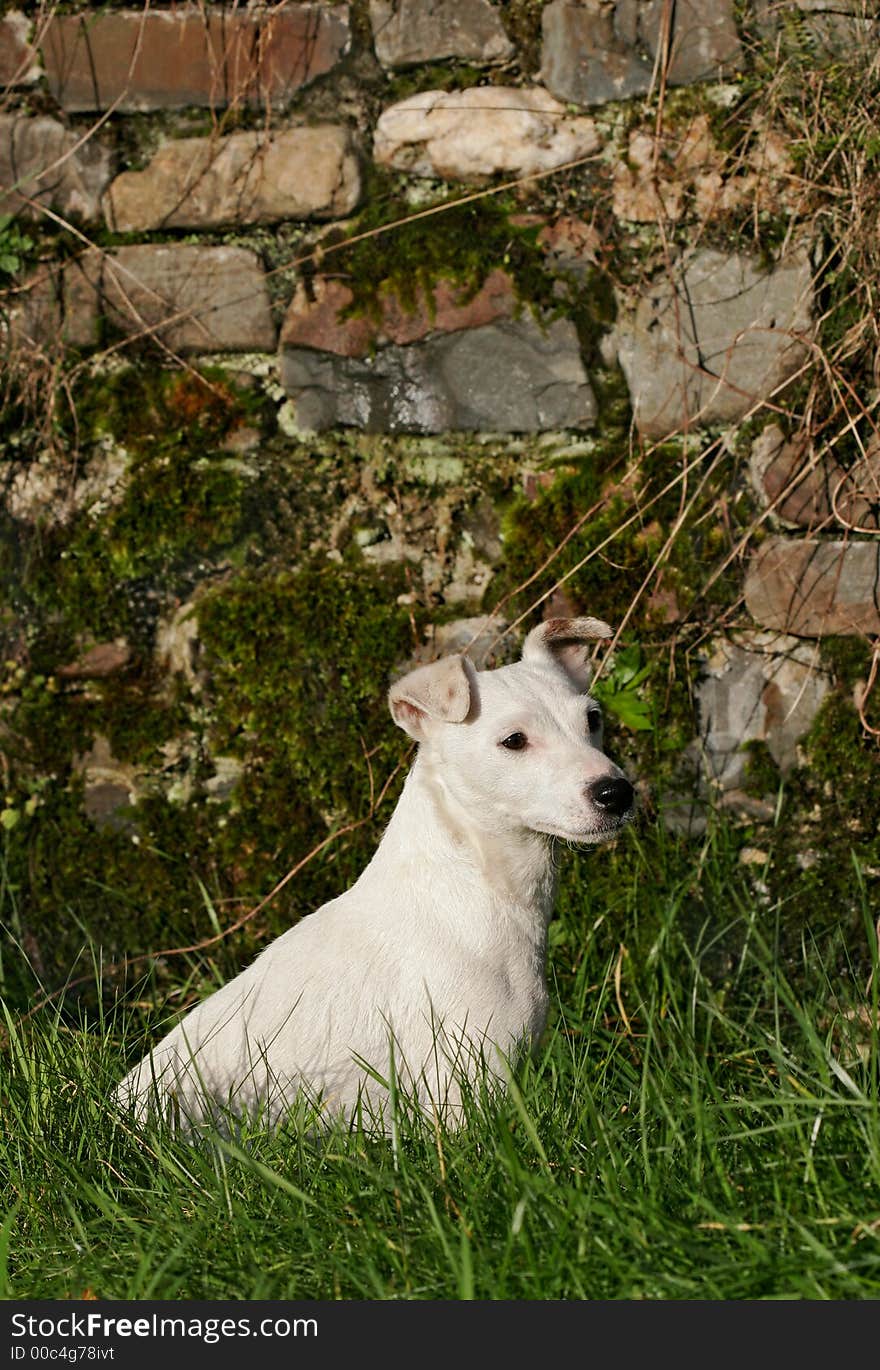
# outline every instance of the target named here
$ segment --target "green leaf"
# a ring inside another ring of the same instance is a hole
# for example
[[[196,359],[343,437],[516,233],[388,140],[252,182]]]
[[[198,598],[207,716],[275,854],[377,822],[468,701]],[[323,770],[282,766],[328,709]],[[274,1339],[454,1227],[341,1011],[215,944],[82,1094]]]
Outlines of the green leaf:
[[[617,716],[624,725],[634,731],[645,731],[653,728],[653,720],[648,703],[642,699],[633,691],[625,690],[606,697],[603,701],[607,708]]]

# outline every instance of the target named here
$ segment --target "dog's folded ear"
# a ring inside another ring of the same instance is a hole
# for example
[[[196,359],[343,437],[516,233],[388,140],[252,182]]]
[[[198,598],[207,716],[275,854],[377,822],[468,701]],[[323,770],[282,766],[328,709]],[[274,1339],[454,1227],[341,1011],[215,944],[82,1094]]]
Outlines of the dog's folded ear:
[[[538,665],[551,663],[559,667],[580,690],[587,690],[593,672],[589,659],[589,644],[599,640],[610,639],[614,634],[607,623],[591,617],[555,618],[547,620],[529,632],[523,644],[522,660]]]
[[[426,736],[426,726],[432,722],[461,723],[466,720],[475,702],[476,688],[474,667],[461,656],[455,654],[414,670],[392,685],[388,697],[391,714],[396,724],[419,742]]]

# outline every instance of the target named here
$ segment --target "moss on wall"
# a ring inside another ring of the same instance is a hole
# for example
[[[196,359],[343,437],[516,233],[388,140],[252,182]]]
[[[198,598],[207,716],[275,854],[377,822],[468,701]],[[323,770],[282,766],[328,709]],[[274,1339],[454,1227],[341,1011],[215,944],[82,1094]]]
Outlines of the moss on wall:
[[[244,242],[262,256],[278,314],[294,289],[290,261],[317,251],[307,269],[337,271],[353,288],[352,312],[373,315],[390,292],[408,308],[444,277],[472,296],[495,268],[510,273],[521,308],[573,320],[598,404],[598,425],[586,440],[464,436],[412,440],[339,433],[306,438],[279,424],[272,376],[244,378],[245,358],[205,368],[168,366],[146,346],[121,370],[77,367],[72,390],[43,405],[5,394],[0,417],[9,486],[22,466],[51,454],[62,487],[31,520],[3,513],[0,528],[0,763],[2,767],[0,914],[48,984],[59,984],[92,938],[106,956],[200,939],[250,906],[332,829],[365,816],[374,793],[408,750],[384,706],[388,681],[419,645],[425,625],[502,605],[508,620],[570,573],[556,604],[626,624],[637,685],[612,666],[604,681],[610,748],[644,784],[643,829],[598,859],[564,863],[560,899],[572,959],[581,954],[579,915],[616,955],[619,924],[640,912],[619,902],[637,841],[680,892],[681,918],[701,942],[700,879],[689,844],[653,825],[650,792],[669,782],[695,724],[691,690],[703,641],[735,624],[742,569],[731,555],[757,513],[743,471],[758,418],[741,426],[632,615],[629,610],[680,511],[679,486],[650,503],[681,469],[687,452],[674,442],[639,451],[625,381],[601,347],[615,316],[614,288],[641,283],[694,243],[773,257],[792,234],[793,211],[742,197],[699,221],[694,178],[674,169],[683,133],[700,117],[715,145],[708,162],[724,184],[746,173],[768,127],[782,133],[803,200],[796,214],[826,223],[818,337],[855,395],[871,393],[874,350],[862,287],[876,278],[876,235],[865,234],[856,252],[841,219],[853,203],[873,225],[877,158],[876,102],[858,69],[810,77],[808,56],[778,78],[756,43],[736,88],[707,83],[665,92],[661,120],[655,98],[595,111],[606,148],[589,166],[459,205],[456,190],[366,167],[362,213],[331,229],[293,223],[205,232],[197,242]],[[769,853],[753,907],[779,902],[787,936],[796,941],[806,921],[851,924],[860,907],[860,883],[880,874],[878,750],[851,701],[869,666],[865,643],[844,640],[823,645],[835,685],[802,749],[807,762],[783,783],[765,747],[751,746],[747,786],[753,797],[779,799],[772,822],[739,815],[714,866],[746,897],[750,887],[737,855],[749,843]],[[353,50],[336,73],[299,93],[282,118],[368,127],[382,108],[416,90],[529,80],[539,67],[542,0],[511,0],[500,9],[518,56],[494,73],[446,62],[387,76],[374,60],[366,0],[354,0]],[[265,938],[349,884],[370,854],[389,807],[373,821],[330,846],[227,949],[230,970]],[[682,216],[664,225],[631,222],[613,213],[614,179],[634,130],[660,131],[660,168],[682,176]],[[121,166],[142,166],[164,138],[265,126],[264,110],[135,114],[111,125]],[[538,242],[540,224],[567,212],[587,219],[596,242],[571,270]],[[135,800],[101,815],[89,803],[88,759],[100,741]],[[199,634],[172,670],[157,654],[157,632],[186,607]],[[68,670],[94,643],[125,642],[124,660],[104,679]],[[57,225],[40,236],[40,256],[80,252],[82,237]],[[439,213],[357,240],[426,206],[433,191]],[[0,987],[25,1000],[33,988],[2,964]],[[837,423],[837,393],[802,408]],[[837,452],[854,455],[870,436],[851,425]],[[92,496],[110,457],[125,471]],[[820,90],[808,120],[792,91]],[[787,396],[797,423],[809,379]],[[880,688],[866,706],[869,725],[880,727]],[[135,240],[96,228],[98,247]],[[179,975],[170,963],[155,969],[164,984]],[[29,91],[21,99],[49,109],[46,96]],[[629,713],[612,705],[629,688]],[[154,243],[190,235],[153,233]]]
[[[108,961],[151,948],[195,942],[264,896],[289,868],[338,826],[361,818],[409,744],[391,723],[385,700],[388,683],[421,642],[429,603],[434,620],[460,611],[426,589],[425,568],[404,559],[365,559],[357,532],[400,518],[403,539],[433,541],[432,585],[451,575],[458,546],[495,537],[491,500],[509,498],[525,457],[461,436],[450,442],[345,435],[305,441],[258,435],[273,412],[261,388],[241,385],[223,368],[184,372],[143,363],[87,381],[75,394],[76,429],[62,429],[59,446],[78,457],[62,492],[32,524],[7,518],[2,532],[5,603],[0,691],[3,725],[3,916],[45,982],[56,985],[96,947]],[[334,844],[226,950],[231,967],[273,932],[346,887],[369,858],[389,809]],[[157,656],[157,628],[189,604],[198,635],[189,665]],[[90,772],[98,743],[132,798],[103,813],[90,808]],[[124,455],[122,478],[81,508],[67,496],[99,471],[107,451]],[[109,676],[93,678],[76,665],[94,643],[124,643],[125,649]],[[25,999],[34,985],[22,976],[4,981],[4,992]],[[244,458],[229,449],[244,428],[251,434]],[[216,758],[225,758],[232,780],[218,786]],[[156,968],[159,982],[178,973],[172,962]]]
[[[201,886],[223,912],[264,895],[289,868],[338,825],[369,813],[372,768],[376,793],[407,749],[384,705],[388,680],[413,647],[413,613],[395,602],[406,585],[400,569],[376,570],[352,560],[342,565],[322,560],[295,571],[239,573],[205,596],[198,611],[209,686],[196,692],[180,687],[170,702],[147,692],[143,679],[103,682],[82,694],[32,684],[21,690],[10,715],[6,804],[17,820],[4,832],[6,893],[15,910],[14,924],[51,981],[63,976],[92,938],[110,958],[211,934]],[[161,769],[161,744],[184,735],[193,781],[187,803],[176,802],[158,785],[96,827],[83,808],[83,780],[74,763],[100,733],[109,738],[115,759]],[[244,953],[268,927],[277,929],[351,883],[373,846],[385,816],[331,848],[238,944]],[[203,782],[213,774],[213,755],[241,756],[244,771],[231,799],[214,799]]]

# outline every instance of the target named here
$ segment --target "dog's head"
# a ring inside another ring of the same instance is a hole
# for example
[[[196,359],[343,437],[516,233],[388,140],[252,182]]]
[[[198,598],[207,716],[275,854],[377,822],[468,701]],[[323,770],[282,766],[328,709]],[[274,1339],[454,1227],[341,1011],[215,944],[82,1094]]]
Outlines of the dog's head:
[[[451,795],[488,828],[500,831],[522,828],[583,843],[594,843],[615,835],[633,814],[635,792],[626,777],[603,753],[602,713],[597,701],[589,694],[591,643],[613,636],[607,624],[593,618],[549,619],[527,635],[519,663],[480,673],[463,656],[451,656],[413,671],[390,688],[389,703],[394,721],[418,742]]]

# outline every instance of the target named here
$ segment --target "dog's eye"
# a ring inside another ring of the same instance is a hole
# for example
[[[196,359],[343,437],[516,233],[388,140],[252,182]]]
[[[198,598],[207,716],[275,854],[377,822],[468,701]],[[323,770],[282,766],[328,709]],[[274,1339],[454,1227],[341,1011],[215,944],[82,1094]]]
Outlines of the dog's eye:
[[[521,732],[515,732],[510,735],[501,741],[500,745],[512,751],[518,751],[524,749],[527,745],[527,738],[525,734]]]
[[[597,709],[589,709],[587,716],[587,721],[589,730],[591,734],[595,734],[602,730],[602,717],[601,712]]]

